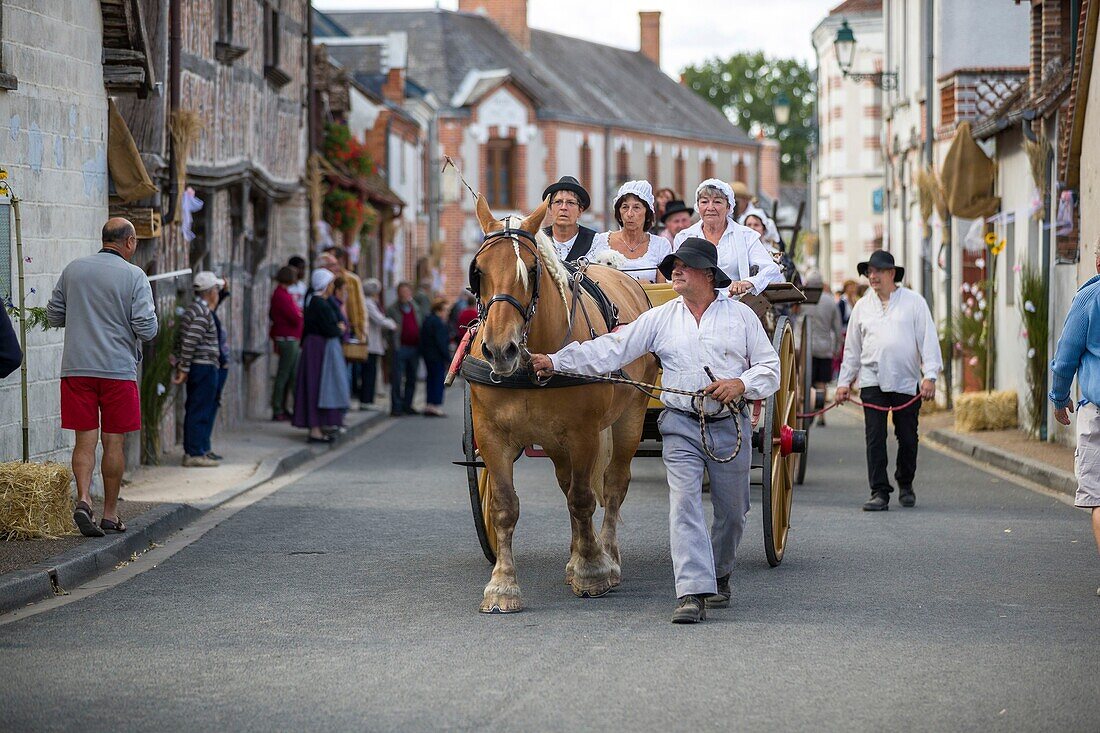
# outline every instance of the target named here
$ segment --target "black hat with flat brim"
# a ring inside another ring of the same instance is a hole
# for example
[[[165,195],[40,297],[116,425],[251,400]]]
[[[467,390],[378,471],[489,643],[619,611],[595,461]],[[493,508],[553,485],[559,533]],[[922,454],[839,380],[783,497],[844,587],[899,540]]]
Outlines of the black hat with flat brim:
[[[727,288],[732,282],[731,278],[717,266],[717,248],[707,240],[697,237],[690,237],[685,239],[676,251],[666,256],[657,268],[667,280],[671,280],[673,267],[676,260],[680,260],[689,267],[697,269],[713,269],[715,279],[714,288]]]
[[[690,215],[694,215],[694,209],[686,205],[684,201],[675,199],[669,201],[666,205],[660,220],[663,225],[669,216],[682,212],[686,212]]]
[[[543,193],[543,199],[546,199],[555,193],[561,191],[567,191],[572,192],[577,195],[580,206],[586,210],[590,207],[590,196],[577,179],[571,176],[562,176],[556,183],[552,184],[545,189]]]
[[[904,276],[905,269],[896,265],[892,254],[884,250],[875,250],[868,259],[868,261],[857,263],[857,271],[859,275],[866,277],[869,267],[873,267],[878,270],[894,269],[894,282],[900,282]]]

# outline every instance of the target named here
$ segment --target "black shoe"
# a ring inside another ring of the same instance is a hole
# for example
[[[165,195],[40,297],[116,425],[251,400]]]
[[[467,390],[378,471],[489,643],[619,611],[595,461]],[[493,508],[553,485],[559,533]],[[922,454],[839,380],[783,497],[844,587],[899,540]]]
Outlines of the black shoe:
[[[335,439],[330,435],[326,435],[320,438],[311,436],[308,437],[307,442],[311,444],[332,444]]]
[[[399,410],[391,410],[390,415],[392,417],[400,417],[405,415],[406,413],[403,412]]]
[[[863,505],[862,509],[865,511],[887,511],[889,508],[889,496],[881,493],[872,494],[872,498]]]
[[[899,502],[902,507],[910,508],[915,506],[915,494],[912,488],[913,487],[899,488]]]
[[[731,598],[730,579],[730,575],[728,574],[716,579],[717,585],[717,593],[713,595],[708,596],[705,601],[707,608],[725,608],[729,607]]]
[[[409,408],[404,410],[403,414],[413,416],[419,415],[422,413],[414,408]]]
[[[706,606],[703,595],[688,595],[679,599],[677,606],[672,616],[672,622],[679,624],[690,624],[699,622],[705,620],[706,616]]]
[[[205,455],[209,459],[220,461],[224,460],[223,456],[219,455],[212,451],[208,451]]]

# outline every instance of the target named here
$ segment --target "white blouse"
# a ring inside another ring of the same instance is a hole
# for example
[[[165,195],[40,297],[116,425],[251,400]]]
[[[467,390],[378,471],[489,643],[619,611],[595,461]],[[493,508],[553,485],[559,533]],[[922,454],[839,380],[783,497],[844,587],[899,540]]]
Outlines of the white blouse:
[[[650,233],[648,247],[642,255],[632,258],[611,248],[609,241],[610,231],[595,234],[591,249],[587,257],[590,261],[599,263],[604,262],[616,267],[640,281],[653,283],[657,281],[657,267],[666,256],[672,252],[671,243],[664,237]]]

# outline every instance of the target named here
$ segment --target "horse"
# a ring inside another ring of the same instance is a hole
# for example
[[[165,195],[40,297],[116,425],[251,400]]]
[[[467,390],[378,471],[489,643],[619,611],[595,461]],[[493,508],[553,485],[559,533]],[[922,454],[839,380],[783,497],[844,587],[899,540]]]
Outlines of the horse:
[[[565,579],[577,597],[600,597],[621,583],[621,559],[617,535],[621,507],[629,486],[631,461],[641,439],[648,395],[630,386],[597,381],[556,388],[551,384],[510,390],[488,383],[470,383],[474,437],[493,484],[489,508],[497,536],[497,557],[479,609],[485,613],[519,612],[523,607],[511,543],[519,515],[519,503],[514,484],[513,463],[524,447],[539,444],[554,464],[557,481],[566,498],[571,518],[572,537]],[[485,240],[470,265],[471,288],[478,302],[480,325],[470,344],[470,355],[487,361],[494,381],[523,374],[528,369],[530,353],[553,353],[572,340],[584,341],[608,331],[601,316],[589,317],[598,306],[587,292],[572,294],[576,287],[540,226],[547,209],[546,200],[527,217],[496,220],[483,196],[477,196],[477,215]],[[651,307],[647,296],[637,280],[612,268],[593,265],[586,270],[616,307],[620,323],[629,323]],[[625,368],[631,378],[653,383],[658,373],[656,358],[648,353]],[[605,513],[598,537],[592,522],[598,493]],[[574,296],[578,301],[574,317],[569,316]]]

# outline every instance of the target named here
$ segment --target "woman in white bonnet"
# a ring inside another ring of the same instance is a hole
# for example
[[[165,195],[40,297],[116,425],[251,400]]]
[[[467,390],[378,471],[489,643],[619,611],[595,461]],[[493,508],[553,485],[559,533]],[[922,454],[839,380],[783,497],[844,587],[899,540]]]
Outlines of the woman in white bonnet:
[[[740,216],[738,223],[756,231],[759,235],[763,243],[768,249],[773,259],[780,268],[785,279],[795,283],[797,276],[795,265],[782,246],[780,234],[774,221],[761,209],[757,207],[750,207]]]
[[[755,231],[736,222],[731,218],[735,197],[732,188],[722,180],[712,178],[703,181],[698,187],[696,193],[696,208],[701,220],[677,234],[673,247],[673,252],[689,237],[702,237],[716,246],[719,268],[734,280],[730,288],[730,294],[739,295],[749,292],[759,294],[770,284],[783,281],[783,275],[758,235]]]
[[[620,229],[596,234],[589,257],[590,261],[615,267],[643,282],[664,282],[664,277],[656,270],[657,266],[671,251],[671,246],[666,238],[651,233],[655,219],[653,191],[650,182],[639,180],[625,182],[617,192],[613,206],[614,215]]]

